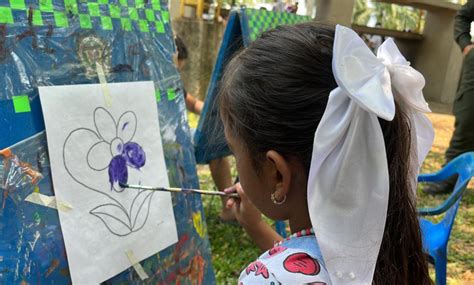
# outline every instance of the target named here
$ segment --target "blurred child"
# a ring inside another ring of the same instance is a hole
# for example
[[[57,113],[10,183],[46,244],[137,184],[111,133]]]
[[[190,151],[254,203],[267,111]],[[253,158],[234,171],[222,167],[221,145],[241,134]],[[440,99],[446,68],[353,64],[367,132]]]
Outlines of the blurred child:
[[[223,191],[227,187],[232,186],[232,180],[229,159],[224,157],[222,158],[216,159],[209,162],[210,171],[216,186],[219,191]],[[190,94],[185,90],[183,90],[187,110],[195,114],[200,115],[204,106],[204,102]],[[188,57],[188,50],[182,39],[178,36],[176,36],[175,41],[177,48],[177,66],[178,70],[182,70]],[[226,200],[224,197],[222,200],[223,207],[220,216],[223,221],[231,221],[235,219],[233,212],[225,207]]]

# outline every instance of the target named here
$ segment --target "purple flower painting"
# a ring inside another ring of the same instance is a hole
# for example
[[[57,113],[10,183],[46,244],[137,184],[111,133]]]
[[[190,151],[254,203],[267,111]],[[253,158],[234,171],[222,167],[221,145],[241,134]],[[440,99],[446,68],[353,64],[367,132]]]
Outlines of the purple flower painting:
[[[124,144],[120,144],[117,146],[119,153],[121,150],[121,154],[115,155],[110,162],[109,167],[108,165],[109,181],[112,189],[119,192],[123,191],[117,183],[127,183],[128,177],[128,171],[127,167],[139,169],[145,165],[146,159],[145,153],[140,145],[134,142],[128,142]]]
[[[138,142],[133,141],[137,128],[137,117],[134,112],[128,111],[121,114],[117,121],[106,108],[99,107],[94,110],[94,123],[95,129],[80,128],[71,132],[64,143],[64,163],[66,170],[75,181],[89,189],[107,197],[110,202],[97,206],[89,212],[101,220],[111,233],[120,236],[125,236],[142,228],[145,224],[148,217],[151,200],[153,192],[149,191],[138,191],[132,201],[123,201],[120,195],[124,190],[119,184],[128,182],[132,170],[138,173],[146,164],[146,154],[142,146]],[[78,162],[69,161],[67,153],[71,152],[73,147],[77,145],[84,137],[95,138],[84,158],[85,166],[77,166]],[[91,172],[108,174],[96,177],[108,177],[109,189],[98,189],[96,181],[88,181],[78,178],[78,171],[73,169],[87,167]]]
[[[94,113],[94,122],[99,136],[102,140],[90,148],[88,155],[88,162],[92,169],[100,170],[104,169],[103,161],[98,162],[94,160],[96,155],[100,152],[110,150],[111,158],[107,165],[111,190],[118,192],[124,191],[118,183],[127,183],[128,177],[128,168],[130,167],[138,170],[146,164],[146,155],[142,148],[138,143],[131,141],[135,135],[137,123],[136,115],[130,111],[123,113],[120,117],[117,124],[108,111],[102,108],[97,108]]]

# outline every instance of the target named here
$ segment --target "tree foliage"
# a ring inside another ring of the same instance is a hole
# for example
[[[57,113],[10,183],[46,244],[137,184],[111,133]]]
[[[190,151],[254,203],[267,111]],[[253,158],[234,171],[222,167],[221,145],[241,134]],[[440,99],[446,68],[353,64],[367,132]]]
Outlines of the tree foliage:
[[[371,18],[375,17],[377,23],[380,23],[383,28],[403,31],[422,32],[425,11],[407,6],[402,6],[393,4],[374,2],[367,0],[356,0],[353,16],[353,23],[360,25],[367,25],[367,24]]]

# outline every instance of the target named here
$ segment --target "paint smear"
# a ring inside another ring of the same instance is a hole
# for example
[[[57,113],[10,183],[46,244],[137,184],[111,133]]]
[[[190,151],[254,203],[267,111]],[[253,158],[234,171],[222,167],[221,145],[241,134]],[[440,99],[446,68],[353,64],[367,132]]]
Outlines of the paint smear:
[[[12,155],[12,153],[10,149],[9,148],[5,148],[7,149],[0,150],[0,155],[4,157],[5,158],[10,158]]]
[[[130,122],[125,122],[122,127],[122,131],[126,128],[129,123]]]
[[[19,167],[20,167],[24,174],[31,178],[31,183],[36,185],[38,181],[42,178],[42,174],[36,170],[32,168],[31,164],[24,162],[20,161],[12,152],[11,150],[7,148],[0,151],[0,156],[4,156],[4,166],[6,169],[8,168],[7,161],[11,161],[11,163]]]
[[[60,263],[59,259],[53,259],[51,262],[50,266],[46,272],[45,277],[49,277],[50,274],[58,267]]]
[[[198,233],[201,238],[203,238],[205,234],[205,230],[204,225],[202,221],[202,216],[200,211],[192,214],[193,223],[197,233]]]
[[[34,251],[35,246],[41,235],[40,235],[39,231],[36,231],[34,237],[35,238],[33,242],[28,242],[32,251]]]

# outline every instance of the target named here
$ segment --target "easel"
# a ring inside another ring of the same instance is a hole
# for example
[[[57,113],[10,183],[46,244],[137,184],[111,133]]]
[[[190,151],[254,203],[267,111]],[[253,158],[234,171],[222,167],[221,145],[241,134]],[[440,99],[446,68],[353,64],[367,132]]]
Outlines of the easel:
[[[43,118],[37,86],[99,83],[97,74],[90,73],[95,62],[99,62],[104,68],[108,82],[154,81],[162,131],[174,135],[170,137],[162,136],[166,162],[171,186],[193,188],[199,187],[189,129],[186,118],[182,83],[173,63],[174,43],[166,1],[154,0],[147,1],[131,0],[91,0],[87,1],[65,0],[0,1],[0,76],[5,84],[0,84],[0,232],[0,284],[66,284],[70,283],[67,259],[57,211],[48,207],[27,202],[23,199],[34,192],[54,197],[51,180]],[[145,282],[157,284],[214,284],[215,280],[211,262],[210,247],[200,195],[173,195],[174,210],[177,224],[179,242],[139,263],[149,277]],[[143,283],[134,269],[131,268],[105,282],[109,284],[136,284]]]

